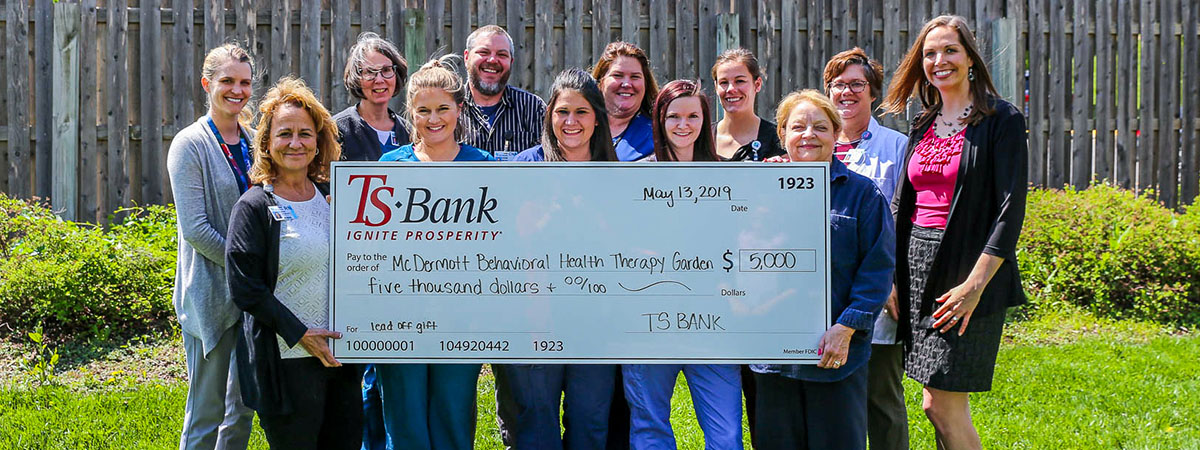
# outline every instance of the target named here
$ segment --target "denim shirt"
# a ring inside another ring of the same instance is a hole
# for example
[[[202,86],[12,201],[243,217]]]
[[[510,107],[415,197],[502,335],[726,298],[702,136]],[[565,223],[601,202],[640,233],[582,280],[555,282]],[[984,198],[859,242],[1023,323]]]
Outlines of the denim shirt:
[[[832,293],[831,304],[833,321],[856,330],[850,341],[848,360],[837,369],[820,369],[815,364],[802,365],[754,364],[751,369],[760,373],[777,373],[790,378],[820,382],[832,382],[844,379],[866,364],[869,356],[872,328],[877,316],[891,291],[895,259],[895,229],[889,207],[878,187],[869,179],[851,171],[835,157],[830,166],[830,245]]]
[[[897,186],[904,175],[904,159],[908,139],[906,135],[879,124],[875,118],[871,117],[867,132],[856,149],[852,149],[843,161],[849,169],[874,181],[876,185],[890,204]],[[886,314],[880,314],[875,324],[872,344],[893,344],[898,342],[896,338],[897,322]]]

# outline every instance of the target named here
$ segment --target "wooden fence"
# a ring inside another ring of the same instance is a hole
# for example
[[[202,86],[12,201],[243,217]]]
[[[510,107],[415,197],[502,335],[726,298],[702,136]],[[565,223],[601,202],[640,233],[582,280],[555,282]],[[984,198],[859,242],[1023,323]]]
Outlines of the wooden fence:
[[[962,14],[973,24],[1003,95],[1027,111],[1030,130],[1030,181],[1039,186],[1085,186],[1097,179],[1140,190],[1151,189],[1167,206],[1190,204],[1197,195],[1197,129],[1200,47],[1197,42],[1198,5],[1193,0],[1033,0],[1010,2],[995,0],[760,0],[462,0],[0,0],[0,119],[0,184],[9,195],[48,197],[64,217],[103,222],[106,214],[123,205],[170,202],[171,195],[165,169],[165,152],[173,135],[201,115],[206,105],[197,75],[204,50],[234,40],[253,50],[261,78],[256,93],[287,73],[304,77],[334,112],[349,105],[340,77],[347,51],[360,31],[377,31],[400,46],[414,67],[436,52],[462,52],[468,32],[482,24],[497,23],[512,32],[516,47],[511,83],[544,96],[554,74],[568,66],[589,67],[608,41],[629,40],[648,50],[657,79],[700,78],[711,93],[709,70],[719,50],[742,45],[758,53],[768,77],[758,102],[759,114],[771,114],[774,102],[793,89],[821,86],[824,61],[835,52],[857,45],[884,63],[889,78],[923,21],[942,13]],[[883,123],[905,130],[905,117],[885,117]]]

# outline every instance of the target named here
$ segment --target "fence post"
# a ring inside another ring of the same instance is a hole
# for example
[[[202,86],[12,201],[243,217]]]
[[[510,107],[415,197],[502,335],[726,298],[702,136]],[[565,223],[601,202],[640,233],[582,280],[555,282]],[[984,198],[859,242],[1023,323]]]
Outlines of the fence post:
[[[426,18],[424,9],[414,8],[404,9],[405,34],[403,51],[406,59],[409,63],[412,71],[414,71],[422,65],[427,60],[429,56],[426,52]]]
[[[52,181],[51,200],[53,209],[65,220],[75,220],[79,190],[79,80],[79,47],[80,9],[78,3],[60,2],[53,5],[54,20],[53,39],[53,48],[57,50],[52,62],[53,69],[52,128],[54,146],[52,150]]]
[[[716,43],[716,54],[719,55],[726,50],[740,47],[739,24],[739,15],[736,13],[722,13],[716,15],[717,28]],[[723,119],[724,113],[723,108],[716,108],[716,119],[718,122]],[[714,90],[714,98],[717,97]],[[717,104],[719,107],[719,100]]]
[[[1019,78],[1018,74],[1024,74],[1019,68],[1024,62],[1018,59],[1017,47],[1022,44],[1017,40],[1020,35],[1019,18],[1015,17],[1006,17],[994,19],[991,29],[990,59],[992,62],[990,70],[995,86],[1001,97],[1008,100],[1014,104],[1018,104],[1018,99],[1023,99],[1023,76]]]

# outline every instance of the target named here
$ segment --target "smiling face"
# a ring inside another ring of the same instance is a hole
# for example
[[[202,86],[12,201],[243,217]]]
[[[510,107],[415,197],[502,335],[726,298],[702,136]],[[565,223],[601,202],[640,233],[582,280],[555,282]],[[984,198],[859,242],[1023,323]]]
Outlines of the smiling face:
[[[667,106],[662,125],[668,143],[675,149],[683,149],[692,147],[700,136],[704,120],[702,106],[700,99],[694,96],[688,96],[675,99]]]
[[[436,88],[424,88],[414,94],[412,102],[409,107],[413,121],[414,129],[423,145],[433,146],[454,140],[454,132],[457,125],[460,112],[460,108],[451,95],[442,89]]]
[[[642,70],[642,66],[636,58],[625,56],[618,56],[613,62],[608,71],[600,81],[600,88],[604,96],[607,110],[610,116],[616,118],[630,118],[637,114],[642,104],[645,93],[645,75]]]
[[[200,83],[208,95],[210,114],[217,114],[230,118],[234,118],[238,116],[252,95],[252,70],[250,64],[229,59],[215,70],[212,79],[202,78]]]
[[[590,141],[596,126],[596,117],[595,112],[584,96],[580,92],[568,89],[561,92],[552,108],[552,130],[554,135],[565,154],[571,154],[582,150],[586,155],[589,150]]]
[[[486,96],[496,95],[503,91],[511,74],[512,52],[508,39],[504,36],[499,34],[492,34],[479,37],[475,40],[473,48],[467,50],[464,55],[468,71],[468,76],[472,89]]]
[[[318,135],[314,122],[310,114],[303,108],[289,104],[283,104],[276,109],[271,121],[269,151],[268,155],[273,163],[278,176],[297,175],[306,176],[309,164],[316,158]]]
[[[370,50],[366,55],[366,63],[361,69],[360,74],[374,73],[374,80],[368,81],[359,78],[359,85],[365,98],[364,100],[373,104],[380,105],[386,104],[395,94],[398,78],[392,67],[393,62],[381,53]],[[390,78],[385,78],[380,72],[386,69],[391,70],[394,75]]]
[[[869,118],[872,105],[875,99],[871,92],[870,84],[866,77],[866,73],[863,66],[859,64],[852,64],[847,66],[843,72],[831,80],[830,84],[846,84],[845,89],[829,88],[829,94],[844,122],[849,123],[856,122],[856,120]],[[856,84],[865,85],[861,93],[855,93],[851,86]]]
[[[826,162],[831,160],[837,131],[833,122],[821,108],[807,101],[802,101],[791,111],[786,122],[785,146],[791,161]]]
[[[761,90],[762,84],[762,79],[755,79],[746,66],[740,62],[732,61],[718,66],[716,70],[716,93],[725,111],[731,114],[746,111],[753,111],[756,95]]]
[[[923,68],[927,80],[940,91],[955,89],[968,82],[968,72],[973,64],[960,40],[956,30],[948,26],[933,28],[926,36],[923,46]]]

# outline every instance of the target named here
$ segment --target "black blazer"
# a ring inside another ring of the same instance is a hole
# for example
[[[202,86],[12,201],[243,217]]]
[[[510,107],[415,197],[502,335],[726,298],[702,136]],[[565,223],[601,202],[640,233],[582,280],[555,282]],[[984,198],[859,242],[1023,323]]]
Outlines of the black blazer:
[[[1024,116],[1013,105],[999,98],[990,98],[989,103],[996,109],[993,114],[966,128],[961,159],[943,240],[935,256],[926,287],[921,300],[923,314],[931,314],[935,299],[966,280],[982,252],[1005,259],[985,289],[974,314],[985,315],[1026,303],[1016,258],[1016,246],[1024,220],[1027,188],[1027,130]],[[911,218],[915,209],[915,190],[905,173],[893,200],[892,208],[897,228],[896,279],[899,298],[900,334],[911,345],[910,309],[908,305],[910,278],[908,262],[908,245],[912,228]],[[916,119],[910,132],[905,161],[911,163],[915,147],[932,123],[936,114],[925,114]]]
[[[226,240],[226,272],[232,300],[243,312],[236,352],[238,374],[243,402],[260,414],[285,414],[293,412],[290,399],[283,395],[279,381],[281,361],[276,336],[281,336],[289,346],[295,346],[309,328],[274,296],[278,274],[280,223],[271,217],[267,206],[274,204],[261,185],[256,185],[242,195],[233,208]],[[328,183],[315,183],[323,196],[328,194]]]

